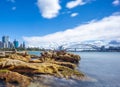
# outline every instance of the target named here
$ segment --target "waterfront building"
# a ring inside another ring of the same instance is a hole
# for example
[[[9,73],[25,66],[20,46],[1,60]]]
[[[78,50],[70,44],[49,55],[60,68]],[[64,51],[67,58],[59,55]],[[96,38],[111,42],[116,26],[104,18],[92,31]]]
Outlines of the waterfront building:
[[[13,43],[15,48],[18,48],[19,46],[19,42],[16,40],[14,40]]]

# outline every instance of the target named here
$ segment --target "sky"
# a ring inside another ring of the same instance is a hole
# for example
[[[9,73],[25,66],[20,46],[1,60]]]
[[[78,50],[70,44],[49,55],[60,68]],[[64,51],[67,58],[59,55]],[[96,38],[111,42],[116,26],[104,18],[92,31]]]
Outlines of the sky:
[[[20,42],[25,41],[27,44],[27,46],[36,46],[40,47],[41,45],[47,46],[45,45],[51,44],[55,45],[55,43],[60,45],[64,43],[75,42],[79,42],[91,40],[120,40],[120,0],[69,0],[0,0],[0,38],[1,36],[6,35],[10,36],[11,41],[15,39],[19,40]]]

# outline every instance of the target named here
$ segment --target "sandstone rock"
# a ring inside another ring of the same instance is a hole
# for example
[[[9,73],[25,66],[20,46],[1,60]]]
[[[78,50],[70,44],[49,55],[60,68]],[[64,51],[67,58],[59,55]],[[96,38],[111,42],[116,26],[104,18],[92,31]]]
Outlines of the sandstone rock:
[[[43,57],[52,58],[52,52],[48,51],[44,51],[46,52],[42,52],[41,55]]]
[[[10,59],[14,59],[19,60],[26,62],[30,62],[28,61],[32,58],[28,55],[22,55],[14,54],[10,54],[9,57]]]
[[[33,65],[33,67],[31,63],[29,63],[22,61],[14,59],[5,58],[1,58],[3,59],[0,59],[0,68],[3,69],[16,70],[20,69],[24,71],[27,71],[23,69],[36,69],[36,66]]]
[[[12,85],[11,83],[17,83],[20,87],[27,87],[30,83],[31,78],[28,77],[23,75],[22,75],[16,72],[12,72],[7,70],[0,70],[0,79],[2,79],[6,81],[6,83],[9,83],[9,85],[11,84]],[[9,86],[10,87],[10,86]],[[13,87],[13,86],[12,87]]]
[[[82,73],[78,71],[65,66],[64,64],[64,66],[56,63],[57,64],[47,63],[48,62],[42,63],[29,63],[18,60],[6,59],[5,57],[4,59],[0,59],[0,68],[2,69],[6,69],[17,72],[22,73],[27,73],[36,74],[34,73],[43,74],[47,74],[56,76],[61,77],[65,77],[65,78],[69,76],[75,75],[75,76],[77,75],[78,76],[82,75],[80,76],[84,75]]]
[[[34,60],[30,60],[29,63],[41,63],[44,62],[38,59],[32,59]]]
[[[72,63],[66,62],[57,62],[53,61],[55,62],[50,62],[52,63],[63,66],[73,69],[77,68],[76,67],[76,65]]]
[[[53,51],[49,52],[45,52],[41,53],[41,59],[44,58],[48,58],[55,59],[55,61],[59,61],[60,63],[60,61],[65,62],[70,62],[76,64],[78,64],[80,60],[80,56],[79,55],[71,54],[73,53],[68,53],[64,51]]]
[[[77,70],[75,69],[80,60],[80,56],[75,54],[64,52],[66,51],[46,51],[48,52],[43,52],[40,57],[38,56],[33,56],[39,58],[37,59],[31,59],[31,57],[34,57],[26,53],[13,53],[9,54],[6,58],[0,58],[0,69],[5,69],[10,70],[8,74],[8,72],[3,74],[2,75],[0,72],[0,78],[7,79],[8,83],[11,79],[11,81],[16,81],[21,84],[21,87],[23,86],[24,87],[28,85],[25,85],[29,83],[27,80],[27,77],[25,77],[18,73],[27,74],[29,76],[36,74],[50,75],[62,78],[73,78],[74,76],[74,79],[81,78],[81,79],[84,78],[85,75]],[[24,78],[26,78],[26,84],[23,84],[19,81],[18,80],[18,77],[22,79],[19,79],[19,80],[23,80],[24,83],[23,77]],[[12,77],[14,73],[16,77],[14,78],[12,78]],[[11,75],[8,77],[6,77],[6,75]],[[9,86],[11,85],[10,83]],[[3,75],[3,77],[1,76]]]
[[[40,56],[35,55],[31,54],[30,53],[30,57],[33,58],[39,58]]]

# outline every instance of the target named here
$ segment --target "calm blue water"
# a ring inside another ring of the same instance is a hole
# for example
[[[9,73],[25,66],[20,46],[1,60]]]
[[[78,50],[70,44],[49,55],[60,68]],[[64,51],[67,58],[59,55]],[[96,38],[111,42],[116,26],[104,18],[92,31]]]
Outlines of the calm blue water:
[[[54,78],[55,79],[47,78],[47,83],[44,82],[46,81],[42,81],[43,83],[43,85],[50,87],[79,87],[120,87],[120,52],[75,52],[75,54],[77,54],[81,56],[81,60],[79,66],[79,70],[85,73],[86,75],[91,77],[97,80],[98,81],[93,82],[89,81],[85,82],[76,80],[70,80]],[[40,53],[36,53],[34,54],[38,54]]]
[[[82,58],[80,62],[79,69],[85,73],[85,74],[94,78],[98,81],[97,82],[89,83],[84,86],[85,87],[120,87],[120,53],[118,52],[79,52],[75,54],[79,54],[81,57]]]
[[[39,57],[41,52],[37,51],[29,51],[28,53],[34,55],[38,55]]]

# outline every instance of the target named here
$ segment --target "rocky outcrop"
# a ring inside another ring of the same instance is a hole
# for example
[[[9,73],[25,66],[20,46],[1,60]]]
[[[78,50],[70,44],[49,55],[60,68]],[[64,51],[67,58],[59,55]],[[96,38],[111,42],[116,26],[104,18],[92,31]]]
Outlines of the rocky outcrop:
[[[7,70],[0,70],[0,79],[4,79],[6,81],[7,85],[7,87],[13,87],[15,86],[11,84],[14,83],[20,86],[21,87],[27,87],[30,83],[31,78],[20,74],[16,72],[14,72]]]
[[[46,63],[39,63],[41,64],[37,63],[29,63],[18,60],[14,60],[5,58],[1,59],[0,60],[0,68],[2,69],[6,69],[17,72],[22,73],[27,73],[31,74],[29,73],[33,74],[37,73],[38,74],[46,74],[53,75],[59,77],[65,77],[63,78],[69,77],[73,75],[78,76],[83,76],[83,74],[76,70],[74,70],[65,66],[63,66],[59,64],[56,62],[56,64],[54,63],[55,64],[44,62]]]
[[[37,59],[32,59],[31,56],[26,53],[12,53],[6,56],[8,57],[4,58],[0,58],[0,69],[3,70],[4,70],[4,69],[9,71],[9,73],[7,72],[1,74],[0,77],[0,79],[3,78],[7,79],[8,79],[8,74],[10,75],[9,78],[8,83],[11,79],[11,81],[16,81],[22,85],[21,87],[27,87],[26,85],[30,84],[28,83],[30,82],[25,82],[27,83],[26,84],[22,84],[21,81],[18,80],[18,77],[22,80],[24,81],[23,78],[26,78],[26,81],[27,81],[28,77],[24,77],[24,74],[30,76],[31,78],[31,75],[38,74],[50,75],[62,78],[74,78],[74,79],[78,78],[80,79],[84,77],[85,75],[77,70],[76,69],[78,62],[79,64],[80,57],[79,55],[71,54],[73,53],[68,53],[64,51],[46,51],[48,52],[43,52],[39,58],[37,55]],[[14,73],[16,77],[13,79],[12,77]],[[4,78],[2,75],[3,74]],[[22,73],[23,75],[21,75]]]
[[[66,51],[47,51],[49,52],[45,52],[41,53],[41,58],[48,58],[55,59],[55,61],[57,61],[62,62],[60,61],[66,62],[70,62],[76,64],[78,64],[80,60],[81,59],[79,55],[74,54],[65,52]]]
[[[5,57],[5,52],[0,52],[0,58]]]
[[[36,55],[30,54],[31,58],[35,59],[33,58],[37,58],[41,57]]]
[[[73,69],[77,68],[76,67],[76,65],[72,63],[66,62],[59,62],[55,61],[53,62],[49,62],[51,63],[63,66]]]
[[[13,59],[20,60],[25,62],[29,62],[31,58],[30,56],[26,54],[22,55],[15,53],[16,54],[11,54],[7,57],[9,57],[9,59]]]

